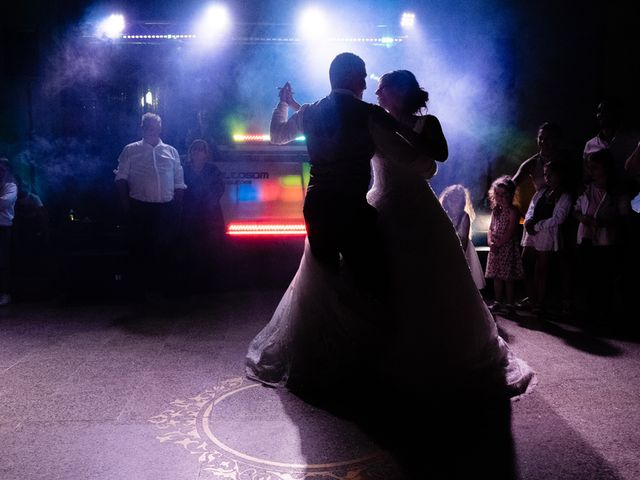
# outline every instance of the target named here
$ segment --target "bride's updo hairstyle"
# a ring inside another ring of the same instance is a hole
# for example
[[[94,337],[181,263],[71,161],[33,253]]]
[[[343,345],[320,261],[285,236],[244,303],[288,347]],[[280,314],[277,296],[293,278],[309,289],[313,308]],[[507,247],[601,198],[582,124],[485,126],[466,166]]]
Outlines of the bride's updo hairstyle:
[[[396,91],[401,97],[401,104],[404,111],[412,114],[417,113],[423,109],[427,110],[427,103],[429,99],[429,94],[419,84],[413,73],[407,70],[396,70],[385,74],[381,77],[380,82],[384,81],[385,85]]]

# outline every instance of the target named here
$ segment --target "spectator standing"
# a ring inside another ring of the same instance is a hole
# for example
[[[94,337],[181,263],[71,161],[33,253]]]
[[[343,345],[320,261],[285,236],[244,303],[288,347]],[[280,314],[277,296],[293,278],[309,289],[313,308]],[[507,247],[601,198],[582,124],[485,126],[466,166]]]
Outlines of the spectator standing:
[[[614,305],[614,292],[620,280],[619,275],[620,269],[619,248],[622,238],[621,234],[625,219],[630,213],[630,204],[628,195],[615,184],[614,159],[608,148],[588,154],[587,165],[590,181],[586,185],[583,194],[578,198],[574,208],[575,215],[579,223],[577,239],[581,270],[582,289],[584,293],[583,306],[588,317],[593,320],[603,317]]]
[[[225,231],[225,224],[220,201],[225,189],[222,173],[211,160],[211,152],[209,144],[204,139],[196,139],[190,145],[184,170],[184,177],[189,189],[185,190],[182,215],[181,245],[184,261],[183,267],[186,271],[192,283],[191,287],[210,287],[216,272],[217,258],[220,260]]]
[[[545,164],[544,169],[545,186],[536,192],[525,215],[524,228],[522,241],[523,251],[522,255],[525,275],[525,284],[529,297],[518,303],[520,307],[529,308],[536,313],[541,313],[546,290],[552,256],[554,252],[560,251],[563,243],[560,227],[566,220],[570,212],[572,200],[570,196],[566,191],[561,163],[552,161]]]
[[[142,116],[141,125],[143,138],[125,146],[118,160],[118,166],[115,172],[115,180],[121,203],[128,220],[129,247],[133,269],[133,280],[136,288],[154,296],[159,293],[168,294],[175,285],[174,275],[176,266],[175,238],[179,223],[179,211],[186,186],[184,182],[184,175],[177,149],[161,141],[162,121],[158,114],[146,113]]]
[[[10,285],[11,274],[10,270],[11,262],[11,232],[15,211],[15,205],[17,198],[17,186],[11,171],[9,162],[7,158],[0,158],[0,306],[11,304]]]

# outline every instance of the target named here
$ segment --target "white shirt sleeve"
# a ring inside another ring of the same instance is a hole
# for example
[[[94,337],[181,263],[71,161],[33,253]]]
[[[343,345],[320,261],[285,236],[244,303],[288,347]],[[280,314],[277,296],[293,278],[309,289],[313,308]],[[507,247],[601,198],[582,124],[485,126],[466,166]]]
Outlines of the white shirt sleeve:
[[[130,168],[129,148],[125,147],[122,151],[118,159],[118,165],[114,172],[116,176],[115,175],[115,180],[128,180]]]
[[[583,214],[585,213],[587,206],[587,202],[588,204],[586,193],[582,193],[577,199],[574,206],[574,211]]]
[[[533,215],[535,210],[535,206],[537,203],[539,199],[542,194],[543,190],[538,190],[533,196],[526,213],[524,219],[525,223],[533,218]]]
[[[17,187],[16,183],[10,182],[5,183],[0,192],[0,209],[3,209],[12,205],[16,203],[17,197]]]
[[[541,220],[535,224],[534,228],[537,233],[543,229],[548,228],[562,224],[567,218],[571,208],[571,201],[570,197],[567,193],[563,193],[554,208],[552,216],[549,218]]]
[[[183,189],[188,188],[184,182],[184,172],[183,168],[181,164],[180,157],[176,149],[172,147],[172,151],[174,166],[174,190]]]
[[[279,102],[273,112],[270,127],[270,137],[271,143],[281,145],[292,141],[298,136],[303,134],[303,115],[309,104],[302,105],[300,110],[287,119],[288,111],[288,104],[285,102]]]

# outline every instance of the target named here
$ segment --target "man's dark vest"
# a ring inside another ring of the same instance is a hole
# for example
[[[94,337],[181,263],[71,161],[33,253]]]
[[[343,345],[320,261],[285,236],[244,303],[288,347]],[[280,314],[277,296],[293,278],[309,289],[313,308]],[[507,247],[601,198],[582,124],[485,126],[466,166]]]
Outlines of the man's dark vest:
[[[304,113],[303,124],[311,166],[309,192],[320,193],[322,192],[364,200],[371,180],[371,169],[370,162],[375,152],[375,146],[369,130],[369,120],[376,107],[347,94],[333,93],[307,108]]]

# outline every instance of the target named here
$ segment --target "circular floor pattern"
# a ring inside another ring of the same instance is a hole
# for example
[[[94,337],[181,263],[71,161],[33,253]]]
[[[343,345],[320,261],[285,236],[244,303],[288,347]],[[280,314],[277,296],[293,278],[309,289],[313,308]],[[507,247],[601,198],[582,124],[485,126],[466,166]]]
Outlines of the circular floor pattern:
[[[183,447],[202,464],[202,472],[214,479],[221,478],[243,480],[341,480],[390,479],[396,477],[397,473],[388,457],[354,426],[323,411],[307,404],[284,389],[266,388],[242,376],[224,381],[194,397],[171,402],[171,407],[149,420],[162,432],[157,438],[163,443],[169,442]]]

